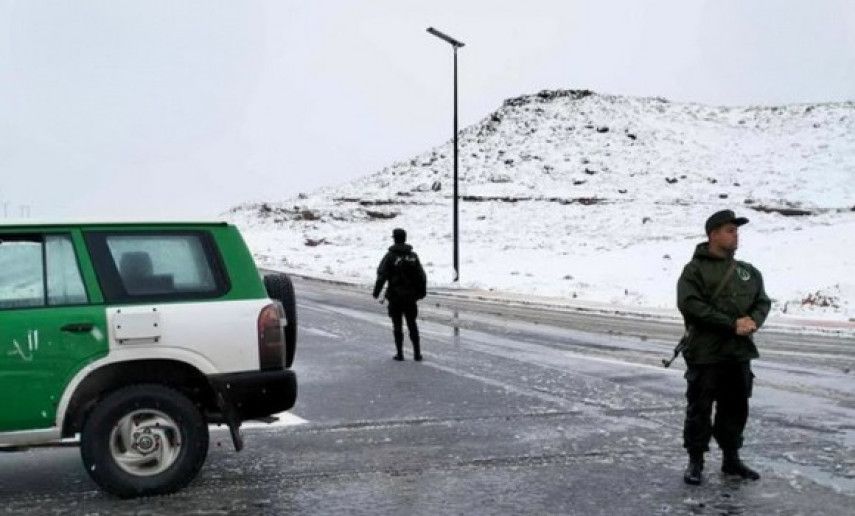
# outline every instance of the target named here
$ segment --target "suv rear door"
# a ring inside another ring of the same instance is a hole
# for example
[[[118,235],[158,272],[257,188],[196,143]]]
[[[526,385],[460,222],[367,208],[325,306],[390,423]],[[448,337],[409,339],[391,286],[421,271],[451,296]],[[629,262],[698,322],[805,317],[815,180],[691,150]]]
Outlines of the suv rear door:
[[[127,359],[149,356],[187,360],[205,373],[239,371],[258,368],[258,319],[261,308],[270,302],[266,297],[253,299],[232,298],[233,287],[225,262],[212,232],[203,228],[155,227],[150,228],[134,227],[86,230],[84,235],[106,303],[111,347]]]
[[[103,305],[92,303],[94,285],[86,285],[81,268],[80,254],[84,248],[80,233],[75,230],[56,232],[26,230],[27,232],[0,232],[0,408],[0,432],[49,428],[57,424],[57,408],[66,385],[80,369],[108,352],[105,310]]]

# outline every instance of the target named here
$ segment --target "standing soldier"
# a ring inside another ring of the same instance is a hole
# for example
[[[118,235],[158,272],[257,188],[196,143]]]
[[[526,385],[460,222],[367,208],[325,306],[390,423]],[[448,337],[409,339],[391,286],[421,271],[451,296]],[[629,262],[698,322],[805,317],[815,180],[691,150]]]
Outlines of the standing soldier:
[[[393,359],[403,361],[403,337],[402,318],[406,319],[409,335],[413,346],[414,360],[421,361],[419,333],[416,320],[418,312],[417,301],[426,297],[426,275],[411,245],[406,244],[406,231],[397,227],[393,232],[394,245],[390,247],[377,269],[377,278],[373,293],[374,299],[378,298],[385,282],[389,281],[385,296],[388,301],[388,314],[392,320],[395,343],[397,352]]]
[[[685,267],[677,283],[678,307],[683,316],[687,332],[687,346],[683,352],[687,367],[687,408],[684,429],[684,445],[689,455],[689,463],[684,475],[684,482],[694,485],[701,484],[705,452],[709,451],[710,436],[714,437],[723,453],[722,473],[753,480],[759,479],[759,474],[740,461],[739,450],[743,443],[743,433],[748,415],[748,399],[751,395],[754,376],[750,367],[750,361],[760,356],[751,336],[763,325],[772,304],[765,293],[761,273],[749,263],[736,260],[734,255],[738,245],[738,227],[747,223],[749,219],[735,216],[734,211],[724,210],[711,215],[704,226],[709,240],[698,245],[691,261]],[[716,406],[715,422],[710,422],[713,402]]]

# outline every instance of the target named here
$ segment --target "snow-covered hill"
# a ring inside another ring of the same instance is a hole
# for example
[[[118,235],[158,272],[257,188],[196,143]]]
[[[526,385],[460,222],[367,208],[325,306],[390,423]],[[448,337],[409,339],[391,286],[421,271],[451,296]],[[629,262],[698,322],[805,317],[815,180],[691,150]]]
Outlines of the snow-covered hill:
[[[697,242],[704,240],[703,220],[717,209],[730,208],[752,219],[743,230],[739,257],[755,264],[763,272],[777,311],[847,319],[855,314],[855,102],[771,107],[717,107],[671,102],[657,98],[632,98],[561,89],[506,100],[497,111],[460,133],[461,255],[461,286],[640,307],[674,308],[674,283]],[[260,263],[296,271],[370,283],[394,227],[405,227],[435,286],[451,280],[451,147],[448,143],[353,182],[288,199],[235,207],[228,216],[241,226]]]

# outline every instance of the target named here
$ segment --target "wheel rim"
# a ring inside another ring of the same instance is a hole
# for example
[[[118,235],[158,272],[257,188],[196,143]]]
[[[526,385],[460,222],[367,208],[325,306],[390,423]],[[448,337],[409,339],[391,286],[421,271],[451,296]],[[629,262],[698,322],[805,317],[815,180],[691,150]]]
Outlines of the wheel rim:
[[[121,418],[113,428],[110,437],[110,451],[113,459],[122,470],[136,476],[152,476],[163,472],[175,463],[181,450],[181,434],[178,424],[169,416],[160,411],[149,409],[142,409],[130,413]]]

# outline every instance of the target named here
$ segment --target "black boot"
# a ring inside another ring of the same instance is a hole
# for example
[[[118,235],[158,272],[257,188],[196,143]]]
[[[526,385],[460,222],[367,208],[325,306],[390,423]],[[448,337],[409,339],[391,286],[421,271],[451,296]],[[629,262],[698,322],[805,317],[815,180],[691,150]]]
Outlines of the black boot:
[[[724,453],[721,471],[725,474],[738,476],[744,479],[753,480],[759,480],[760,476],[759,473],[750,468],[740,460],[737,450],[728,450],[723,452]]]
[[[702,482],[702,473],[704,462],[702,453],[690,453],[689,458],[689,462],[684,473],[684,483],[692,485],[700,485]]]
[[[396,350],[396,355],[392,358],[397,361],[404,361],[403,350],[403,334],[395,332],[394,335]]]
[[[418,338],[417,338],[412,341],[414,354],[414,360],[418,361],[422,361],[422,356],[420,350],[420,343]]]

